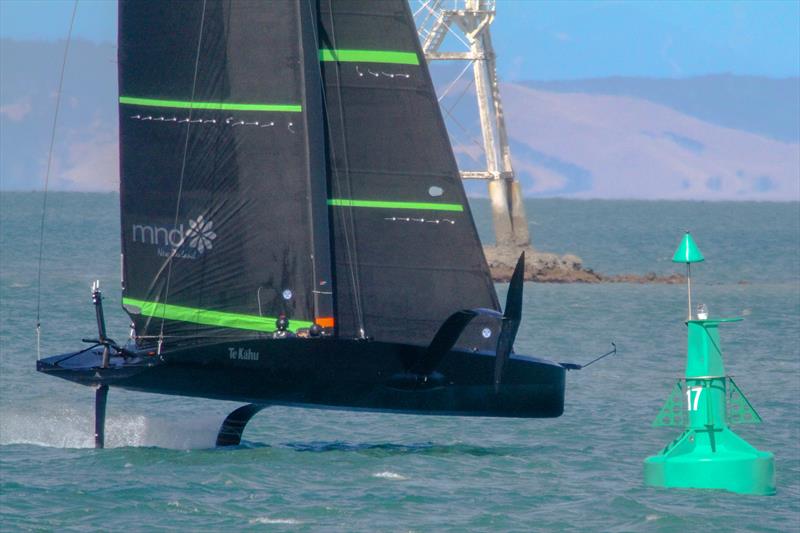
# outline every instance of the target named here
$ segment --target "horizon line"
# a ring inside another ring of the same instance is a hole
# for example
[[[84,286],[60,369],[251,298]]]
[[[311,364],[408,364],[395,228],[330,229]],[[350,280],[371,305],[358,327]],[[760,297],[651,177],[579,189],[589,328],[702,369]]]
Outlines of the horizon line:
[[[732,198],[672,198],[654,197],[650,198],[628,197],[588,197],[557,195],[548,195],[537,196],[522,195],[525,200],[564,200],[587,201],[628,201],[655,202],[660,201],[669,202],[744,202],[779,203],[800,203],[800,192],[797,198],[783,199],[765,198],[761,199],[751,197],[738,199]],[[66,190],[48,190],[48,194],[56,193],[61,194],[90,194],[119,195],[119,191],[88,190],[84,191]],[[43,189],[17,189],[0,187],[0,195],[9,193],[22,194],[45,193]],[[489,200],[488,196],[471,194],[466,194],[467,200]]]

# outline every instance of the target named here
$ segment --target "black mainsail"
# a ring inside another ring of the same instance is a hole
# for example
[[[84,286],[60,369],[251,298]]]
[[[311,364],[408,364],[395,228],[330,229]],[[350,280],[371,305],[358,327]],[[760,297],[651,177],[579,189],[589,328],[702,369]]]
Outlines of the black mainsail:
[[[119,94],[123,304],[135,326],[125,347],[106,337],[100,288],[92,290],[99,332],[92,347],[39,360],[36,369],[95,388],[95,442],[102,448],[108,387],[247,402],[227,417],[216,439],[219,445],[237,444],[248,420],[269,403],[425,414],[528,417],[555,417],[563,413],[565,365],[512,352],[521,317],[524,257],[517,263],[503,315],[494,290],[406,0],[121,0],[119,8]],[[291,334],[275,323],[282,314],[289,318]]]
[[[120,1],[119,63],[122,241],[125,308],[132,314],[138,335],[185,338],[273,331],[276,315],[286,312],[295,327],[307,326],[317,319],[331,317],[332,302],[325,173],[320,84],[312,31],[302,29],[300,1],[262,2],[258,0],[187,2],[180,0]]]

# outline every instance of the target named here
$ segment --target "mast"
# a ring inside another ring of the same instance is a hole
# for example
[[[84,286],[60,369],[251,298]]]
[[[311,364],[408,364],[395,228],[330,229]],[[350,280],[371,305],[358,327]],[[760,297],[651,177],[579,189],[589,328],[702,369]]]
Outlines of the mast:
[[[303,61],[301,76],[306,108],[305,112],[307,157],[308,166],[307,173],[309,192],[308,210],[311,221],[310,257],[313,264],[313,297],[315,322],[323,328],[331,328],[335,327],[334,314],[331,241],[327,199],[329,195],[327,173],[327,153],[322,79],[319,61],[318,15],[315,4],[306,0],[296,0],[300,57]]]

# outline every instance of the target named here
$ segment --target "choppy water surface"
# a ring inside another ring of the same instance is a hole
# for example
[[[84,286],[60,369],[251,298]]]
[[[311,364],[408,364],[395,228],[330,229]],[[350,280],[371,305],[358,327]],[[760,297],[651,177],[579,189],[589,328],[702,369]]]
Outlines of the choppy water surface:
[[[634,202],[538,200],[527,203],[535,243],[540,249],[580,255],[588,266],[605,273],[674,272],[670,259],[683,230],[690,227],[707,261],[695,269],[695,299],[707,303],[713,316],[745,316],[745,322],[721,330],[728,368],[766,422],[760,426],[736,426],[736,430],[754,445],[776,453],[778,493],[775,497],[751,497],[712,491],[662,490],[643,486],[642,461],[678,434],[676,429],[651,429],[650,424],[685,363],[685,288],[676,285],[525,285],[525,317],[517,342],[517,351],[584,363],[616,341],[620,355],[568,376],[566,415],[554,420],[460,419],[279,408],[264,411],[249,424],[243,447],[219,450],[211,448],[219,422],[238,404],[110,390],[106,450],[92,450],[92,390],[35,373],[34,343],[36,264],[41,195],[5,192],[0,198],[0,349],[0,529],[144,530],[157,527],[184,530],[246,529],[351,531],[512,530],[561,529],[623,531],[697,530],[702,531],[800,531],[800,209],[797,204]],[[52,194],[49,199],[42,295],[43,353],[54,353],[95,332],[88,284],[98,277],[107,291],[106,313],[112,336],[126,337],[126,320],[119,307],[118,197],[98,194]],[[473,206],[485,240],[492,239],[486,203],[478,201]]]

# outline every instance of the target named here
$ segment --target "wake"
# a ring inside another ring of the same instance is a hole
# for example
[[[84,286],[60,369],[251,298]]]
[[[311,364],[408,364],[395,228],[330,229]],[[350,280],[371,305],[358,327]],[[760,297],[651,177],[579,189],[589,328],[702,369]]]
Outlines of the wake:
[[[223,418],[217,416],[174,418],[163,418],[141,414],[110,414],[106,420],[106,448],[139,447],[154,447],[179,450],[213,448]],[[44,413],[0,412],[0,445],[24,444],[57,448],[94,448],[94,420],[89,408],[85,412],[65,407]]]

